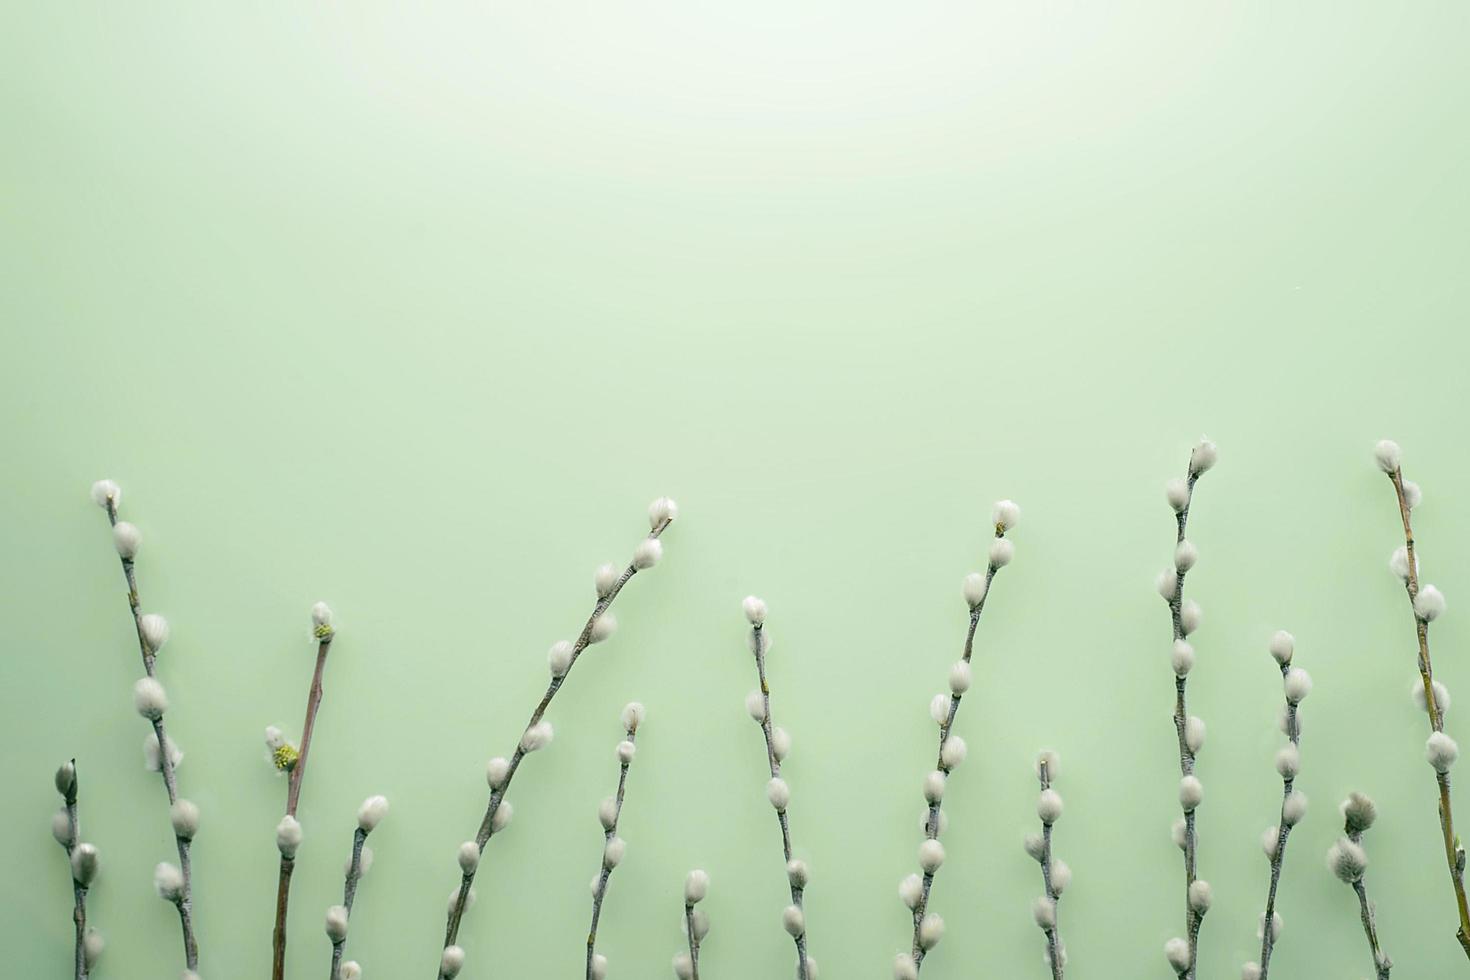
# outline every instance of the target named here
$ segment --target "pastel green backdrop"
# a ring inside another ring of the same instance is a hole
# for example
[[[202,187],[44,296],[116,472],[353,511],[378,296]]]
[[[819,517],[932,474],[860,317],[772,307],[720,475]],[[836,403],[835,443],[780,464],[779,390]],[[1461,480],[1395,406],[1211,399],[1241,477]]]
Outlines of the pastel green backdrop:
[[[349,951],[372,977],[430,976],[459,844],[478,825],[486,757],[509,751],[545,682],[544,649],[582,623],[596,564],[628,556],[656,494],[682,503],[663,563],[619,600],[620,633],[581,663],[551,712],[558,738],[515,781],[516,824],[492,846],[465,930],[469,976],[577,977],[600,845],[595,805],[614,785],[618,709],[633,697],[649,706],[623,823],[630,853],[614,879],[600,940],[616,977],[668,976],[684,871],[711,872],[706,977],[787,976],[793,955],[778,921],[785,889],[757,734],[741,704],[753,680],[738,603],[750,591],[770,601],[775,711],[796,742],[788,767],[797,848],[810,861],[809,940],[826,978],[884,977],[910,931],[894,885],[916,865],[921,776],[933,762],[927,711],[964,634],[960,578],[982,562],[991,500],[1014,496],[1026,512],[979,635],[978,680],[957,725],[972,749],[947,798],[949,855],[932,900],[951,926],[925,977],[1042,977],[1041,940],[1028,911],[1040,877],[1018,842],[1035,824],[1031,758],[1044,745],[1063,755],[1058,851],[1076,870],[1062,923],[1075,978],[1170,976],[1160,948],[1182,925],[1167,619],[1153,586],[1174,534],[1161,491],[1202,431],[1222,447],[1191,522],[1203,558],[1188,587],[1206,609],[1191,704],[1207,722],[1200,861],[1217,894],[1201,938],[1202,977],[1232,976],[1253,953],[1268,873],[1257,839],[1278,808],[1279,678],[1264,649],[1271,630],[1289,627],[1318,686],[1306,704],[1303,787],[1313,803],[1286,860],[1277,976],[1359,976],[1369,971],[1354,898],[1322,865],[1347,790],[1369,790],[1383,813],[1368,842],[1383,939],[1405,977],[1464,975],[1411,679],[1412,623],[1385,560],[1401,534],[1371,443],[1393,434],[1426,495],[1418,517],[1426,571],[1452,604],[1434,633],[1442,679],[1461,691],[1470,575],[1449,559],[1470,537],[1464,431],[1467,13],[1462,4],[364,4],[7,4],[0,13],[4,511],[0,571],[7,638],[0,703],[6,973],[68,976],[68,875],[47,829],[55,764],[79,758],[84,828],[104,856],[91,910],[111,943],[97,977],[172,976],[181,961],[174,913],[151,894],[151,867],[171,854],[158,780],[144,771],[128,688],[139,671],[115,557],[87,486],[112,476],[146,538],[139,565],[145,603],[174,623],[160,669],[172,696],[184,791],[204,807],[195,878],[204,977],[260,977],[267,969],[281,783],[263,762],[262,726],[298,727],[311,664],[308,606],[324,597],[341,620],[301,812],[306,834],[293,899],[291,978],[327,970],[321,912],[338,897],[357,802],[377,791],[393,800],[354,917]]]

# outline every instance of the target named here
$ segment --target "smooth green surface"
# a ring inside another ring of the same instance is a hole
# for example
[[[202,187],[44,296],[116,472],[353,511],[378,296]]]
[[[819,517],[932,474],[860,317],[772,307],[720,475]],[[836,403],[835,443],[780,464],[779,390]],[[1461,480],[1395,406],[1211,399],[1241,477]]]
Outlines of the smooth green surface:
[[[951,927],[924,977],[1043,977],[1029,906],[1040,877],[1018,843],[1035,826],[1031,755],[1046,745],[1063,754],[1058,850],[1076,871],[1061,914],[1074,978],[1169,977],[1161,945],[1183,925],[1166,610],[1152,589],[1174,534],[1161,489],[1204,430],[1223,455],[1198,492],[1192,535],[1203,555],[1188,590],[1206,609],[1191,707],[1208,722],[1199,861],[1217,896],[1202,933],[1202,978],[1231,977],[1253,953],[1268,871],[1257,840],[1276,812],[1279,680],[1264,648],[1271,629],[1289,627],[1318,686],[1306,704],[1303,788],[1314,802],[1288,853],[1275,977],[1366,976],[1369,966],[1352,895],[1322,865],[1346,790],[1371,791],[1383,813],[1368,841],[1384,942],[1405,978],[1464,975],[1411,683],[1413,626],[1385,560],[1400,538],[1389,487],[1368,456],[1374,439],[1395,435],[1426,498],[1418,518],[1427,575],[1451,600],[1433,636],[1443,680],[1465,698],[1468,572],[1450,560],[1470,538],[1465,430],[1468,16],[1462,4],[501,4],[15,4],[0,10],[0,245],[3,673],[0,677],[3,972],[45,980],[69,975],[68,874],[47,829],[55,764],[78,756],[84,827],[104,856],[92,912],[111,942],[97,978],[173,977],[181,963],[175,915],[151,894],[151,868],[171,854],[161,787],[143,768],[129,687],[139,671],[115,556],[88,485],[110,475],[146,537],[138,568],[146,606],[170,616],[175,637],[161,659],[187,794],[205,811],[195,859],[205,980],[266,975],[283,784],[266,767],[259,732],[270,722],[297,733],[311,665],[307,608],[325,597],[341,619],[301,813],[307,832],[293,897],[291,978],[327,972],[322,910],[338,898],[356,805],[373,791],[392,798],[348,943],[369,978],[432,976],[458,844],[480,821],[485,758],[509,751],[546,681],[543,650],[583,622],[596,564],[628,556],[658,493],[682,502],[663,563],[618,601],[619,635],[580,663],[551,712],[558,736],[515,780],[516,824],[492,846],[464,933],[469,977],[578,977],[600,840],[594,806],[614,786],[618,709],[635,696],[648,705],[601,941],[616,978],[669,976],[684,871],[711,871],[706,980],[788,976],[793,952],[778,922],[785,889],[757,734],[741,704],[754,682],[738,602],[753,590],[770,600],[776,718],[794,734],[792,825],[815,876],[807,895],[811,946],[826,978],[885,977],[909,930],[894,885],[915,866],[921,779],[935,752],[926,706],[961,647],[960,578],[982,562],[991,500],[1014,496],[1026,511],[980,632],[977,683],[957,722],[972,751],[946,797],[949,854],[932,899]]]

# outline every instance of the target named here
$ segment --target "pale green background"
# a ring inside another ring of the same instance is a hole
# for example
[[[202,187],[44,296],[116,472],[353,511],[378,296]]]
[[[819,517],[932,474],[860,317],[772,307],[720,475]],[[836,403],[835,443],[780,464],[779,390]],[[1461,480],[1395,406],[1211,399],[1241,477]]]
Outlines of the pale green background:
[[[1034,825],[1030,758],[1043,745],[1064,755],[1058,850],[1076,869],[1062,915],[1075,978],[1169,977],[1159,950],[1182,922],[1167,616],[1152,587],[1174,534],[1161,489],[1203,430],[1223,454],[1199,492],[1193,533],[1204,557],[1189,586],[1206,611],[1192,705],[1209,722],[1200,862],[1218,897],[1202,933],[1202,977],[1231,977],[1252,952],[1267,876],[1257,839],[1276,809],[1279,681],[1263,647],[1271,629],[1290,626],[1318,687],[1306,705],[1303,788],[1314,804],[1287,857],[1279,977],[1363,976],[1369,967],[1351,894],[1323,869],[1341,795],[1357,786],[1377,795],[1384,817],[1368,842],[1384,940],[1405,977],[1463,975],[1417,715],[1410,706],[1411,622],[1384,560],[1400,538],[1388,486],[1368,457],[1373,440],[1395,434],[1426,494],[1419,521],[1428,573],[1452,603],[1434,638],[1444,681],[1461,691],[1470,575],[1446,560],[1470,540],[1464,385],[1468,16],[1463,3],[1122,4],[37,4],[15,1],[0,13],[4,516],[0,523],[6,646],[0,697],[5,973],[46,979],[68,975],[68,876],[47,828],[55,763],[79,756],[84,826],[105,857],[92,912],[112,943],[98,978],[172,977],[180,962],[175,915],[151,894],[151,867],[171,853],[157,778],[144,773],[128,688],[139,671],[115,558],[88,484],[114,476],[146,538],[139,569],[146,602],[175,626],[160,669],[173,697],[184,789],[206,813],[196,852],[198,916],[206,980],[266,973],[282,784],[266,770],[259,732],[269,722],[297,730],[311,662],[307,607],[326,597],[341,617],[302,813],[307,832],[293,903],[293,979],[327,971],[321,912],[337,897],[356,804],[372,791],[392,797],[349,943],[370,978],[431,976],[458,844],[479,822],[485,758],[509,750],[545,680],[543,650],[583,621],[596,564],[628,555],[657,493],[683,503],[663,564],[619,601],[620,634],[582,662],[552,712],[558,739],[515,783],[516,826],[493,846],[465,932],[469,978],[578,976],[599,838],[593,808],[613,784],[617,709],[634,696],[649,704],[601,944],[618,978],[667,976],[684,870],[710,869],[709,980],[788,975],[792,948],[777,923],[785,892],[756,733],[741,704],[752,683],[738,600],[753,590],[770,599],[776,714],[794,735],[792,820],[815,877],[808,894],[811,946],[827,978],[884,977],[909,928],[893,887],[916,864],[920,780],[934,753],[926,707],[960,648],[962,575],[981,562],[991,500],[1013,495],[1026,513],[980,634],[978,683],[957,724],[972,750],[946,801],[952,822],[933,905],[951,924],[926,978],[1041,977],[1041,938],[1028,912],[1040,878],[1018,842]]]

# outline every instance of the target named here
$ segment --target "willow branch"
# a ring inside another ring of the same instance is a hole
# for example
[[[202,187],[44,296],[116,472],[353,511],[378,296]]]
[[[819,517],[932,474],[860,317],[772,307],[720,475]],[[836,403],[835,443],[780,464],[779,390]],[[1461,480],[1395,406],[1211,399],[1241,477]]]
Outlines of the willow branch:
[[[1282,799],[1278,824],[1267,831],[1267,854],[1270,866],[1268,890],[1261,922],[1261,950],[1256,974],[1260,980],[1268,980],[1270,960],[1280,928],[1275,906],[1289,835],[1305,813],[1305,797],[1294,790],[1294,782],[1299,770],[1300,759],[1299,748],[1301,731],[1298,716],[1299,706],[1310,687],[1310,680],[1302,669],[1292,666],[1293,643],[1289,634],[1280,631],[1272,640],[1272,651],[1281,672],[1285,697],[1281,726],[1289,742],[1277,756],[1276,767],[1282,779]]]
[[[66,854],[71,873],[74,899],[73,920],[75,929],[74,972],[76,980],[85,980],[101,946],[101,936],[88,927],[86,902],[90,884],[97,867],[96,850],[91,844],[81,844],[78,811],[78,781],[74,759],[59,768],[56,774],[56,786],[63,798],[63,805],[54,818],[53,832]]]
[[[343,907],[350,918],[358,885],[364,871],[364,853],[366,841],[370,831],[360,825],[354,832],[352,848],[348,864],[345,873]],[[333,940],[330,972],[329,976],[330,980],[342,980],[342,963],[345,950],[346,936]]]
[[[1042,797],[1038,807],[1042,821],[1042,832],[1038,840],[1038,856],[1044,887],[1044,897],[1035,907],[1035,918],[1045,937],[1046,943],[1046,960],[1050,968],[1053,980],[1063,980],[1066,961],[1065,946],[1061,938],[1059,922],[1059,899],[1070,881],[1070,870],[1063,862],[1053,859],[1052,842],[1055,817],[1060,809],[1060,800],[1056,802],[1054,811],[1046,794],[1055,792],[1052,788],[1056,759],[1052,753],[1042,753],[1037,762],[1037,774]]]
[[[617,831],[625,796],[627,779],[636,744],[636,737],[642,713],[642,705],[630,704],[624,711],[625,740],[619,745],[619,776],[615,795],[599,807],[599,816],[604,828],[604,848],[592,898],[591,921],[587,938],[586,967],[586,980],[600,980],[606,971],[605,959],[596,953],[597,931],[602,908],[612,873],[622,858],[622,846]]]

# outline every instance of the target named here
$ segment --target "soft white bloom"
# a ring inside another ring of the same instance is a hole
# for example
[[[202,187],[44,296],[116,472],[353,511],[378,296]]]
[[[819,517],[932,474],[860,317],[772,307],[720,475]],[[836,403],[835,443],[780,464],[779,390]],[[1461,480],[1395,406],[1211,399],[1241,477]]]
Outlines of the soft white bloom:
[[[1279,912],[1273,912],[1270,923],[1271,931],[1271,938],[1273,942],[1278,939],[1284,927],[1284,921]],[[1264,938],[1266,926],[1266,918],[1264,912],[1258,917],[1258,921],[1257,938]]]
[[[591,968],[591,980],[606,980],[608,973],[608,960],[603,954],[594,954],[592,959]]]
[[[1171,602],[1175,599],[1178,593],[1178,572],[1173,568],[1167,568],[1156,577],[1156,589],[1162,598]]]
[[[1183,511],[1190,501],[1190,491],[1187,481],[1181,478],[1173,478],[1168,481],[1165,487],[1166,499],[1173,510],[1177,512]]]
[[[1294,705],[1300,703],[1312,691],[1312,681],[1310,675],[1303,669],[1299,667],[1291,667],[1286,673],[1283,682],[1285,696],[1287,701]]]
[[[635,547],[631,563],[635,569],[644,570],[651,568],[661,559],[663,550],[662,542],[653,538],[646,538]]]
[[[746,710],[750,717],[757,722],[764,722],[766,715],[766,699],[760,690],[754,689],[747,694],[745,701]]]
[[[633,701],[625,705],[620,716],[620,720],[625,730],[636,732],[642,725],[646,717],[646,708],[641,702]]]
[[[764,600],[754,595],[748,595],[742,602],[743,612],[748,622],[752,625],[763,625],[767,615],[767,606]]]
[[[1451,769],[1458,757],[1458,747],[1454,740],[1442,732],[1434,732],[1429,737],[1426,743],[1426,757],[1430,764],[1440,773],[1446,773]]]
[[[964,578],[962,592],[965,601],[972,609],[985,599],[988,588],[988,581],[984,574],[977,572],[971,572]]]
[[[690,871],[686,877],[684,892],[686,905],[696,905],[704,900],[708,893],[710,881],[707,872],[701,869],[695,869]]]
[[[1294,789],[1284,798],[1281,815],[1283,822],[1289,826],[1295,826],[1304,817],[1308,803],[1306,795],[1300,791]]]
[[[1191,909],[1198,913],[1204,913],[1210,909],[1213,898],[1213,892],[1209,883],[1201,879],[1194,882],[1188,887],[1187,898]]]
[[[935,836],[943,836],[947,831],[949,820],[948,815],[941,809],[933,811],[937,819],[935,826]],[[919,830],[927,835],[930,828],[931,807],[926,804],[920,811]]]
[[[1176,569],[1181,573],[1186,572],[1193,568],[1198,559],[1198,549],[1192,542],[1185,540],[1179,542],[1176,546],[1174,562]]]
[[[795,905],[788,905],[782,912],[782,926],[793,937],[798,937],[804,934],[805,930],[804,916],[802,910]]]
[[[616,824],[618,817],[617,800],[613,797],[605,797],[598,806],[598,819],[604,830],[611,830]]]
[[[509,761],[503,757],[496,757],[489,760],[486,770],[487,783],[491,789],[499,789],[504,786],[510,770]]]
[[[1401,448],[1397,443],[1391,440],[1381,440],[1374,446],[1374,457],[1379,467],[1386,473],[1391,474],[1400,468],[1401,462]]]
[[[170,628],[166,619],[159,614],[149,613],[142,616],[139,621],[139,629],[150,651],[156,653],[161,650],[168,640],[170,635]]]
[[[807,955],[806,960],[806,972],[807,980],[817,980],[819,973],[817,960],[813,957]],[[801,977],[800,964],[798,961],[797,978]]]
[[[1447,688],[1439,680],[1431,680],[1435,704],[1442,717],[1449,709],[1451,701]],[[1422,677],[1416,677],[1411,686],[1411,696],[1414,703],[1420,710],[1427,711],[1427,702]]]
[[[1349,834],[1359,834],[1371,828],[1376,819],[1376,806],[1373,800],[1365,794],[1358,792],[1351,792],[1341,805],[1340,810],[1344,819],[1345,829]]]
[[[971,664],[961,659],[952,665],[949,675],[949,683],[952,694],[962,695],[968,691],[972,684],[973,676]]]
[[[1295,744],[1287,744],[1276,754],[1275,765],[1276,769],[1283,779],[1294,779],[1300,772],[1300,750]]]
[[[276,840],[278,848],[282,856],[289,860],[293,859],[303,839],[303,830],[301,825],[295,817],[288,814],[284,816],[278,824],[276,830]]]
[[[347,937],[349,922],[347,909],[341,905],[335,905],[328,908],[325,919],[325,931],[329,939],[335,944],[344,943]]]
[[[549,721],[542,720],[527,728],[520,739],[520,747],[527,753],[540,750],[551,744],[554,736],[554,729]]]
[[[1006,566],[1014,559],[1014,545],[1006,538],[997,538],[992,541],[989,550],[989,562],[992,567],[999,568]]]
[[[1206,734],[1206,726],[1202,719],[1195,716],[1190,716],[1186,719],[1185,730],[1185,743],[1191,754],[1197,754],[1201,749],[1204,743]]]
[[[1188,968],[1190,956],[1188,943],[1183,938],[1175,937],[1167,941],[1164,947],[1164,954],[1169,964],[1180,974]]]
[[[1284,630],[1278,630],[1272,636],[1268,644],[1269,651],[1274,660],[1280,665],[1285,666],[1291,663],[1294,651],[1294,638],[1292,634]]]
[[[76,776],[76,767],[74,761],[67,761],[58,767],[54,775],[54,784],[59,794],[68,799],[74,796],[77,787]]]
[[[200,811],[198,806],[188,799],[178,798],[170,808],[170,818],[176,837],[185,840],[192,840],[197,833],[200,822]]]
[[[936,913],[929,912],[924,915],[920,923],[918,938],[921,949],[928,950],[936,947],[944,935],[944,920]]]
[[[134,700],[136,711],[145,718],[156,721],[162,717],[168,708],[168,698],[163,685],[154,678],[145,676],[137,681],[134,686]]]
[[[1036,775],[1040,778],[1044,769],[1047,780],[1055,780],[1058,775],[1060,763],[1059,755],[1055,751],[1048,749],[1043,749],[1038,754],[1035,766]]]
[[[176,903],[182,900],[185,884],[182,872],[178,867],[168,862],[161,862],[156,867],[154,873],[154,887],[159,896],[165,900]]]
[[[636,746],[634,742],[627,740],[622,740],[617,747],[617,756],[621,764],[626,765],[630,764],[634,759],[636,752]]]
[[[590,632],[588,642],[593,644],[603,642],[612,636],[617,627],[617,622],[614,616],[609,612],[602,612],[593,622]]]
[[[1414,600],[1413,606],[1415,614],[1419,619],[1428,622],[1435,620],[1445,611],[1446,603],[1443,595],[1434,585],[1425,585],[1419,591]]]
[[[100,866],[98,850],[92,843],[80,843],[73,848],[70,858],[73,878],[76,883],[88,888],[95,880]]]
[[[452,979],[457,976],[462,969],[465,961],[465,951],[459,945],[452,945],[444,948],[441,957],[440,972],[443,977]]]
[[[678,512],[678,507],[675,501],[665,496],[656,499],[649,505],[649,520],[651,529],[656,530],[662,525],[676,519]]]
[[[365,844],[360,851],[357,868],[359,876],[368,874],[372,867],[374,859],[374,851]],[[352,871],[352,858],[350,854],[344,862],[343,872],[344,877]]]
[[[1039,862],[1044,857],[1046,846],[1044,838],[1038,834],[1027,834],[1023,839],[1023,847],[1025,851],[1030,857]]]
[[[596,594],[599,599],[605,598],[613,591],[621,577],[622,571],[616,566],[610,563],[605,563],[597,568],[594,574],[594,583]]]
[[[620,837],[614,837],[606,843],[603,855],[603,866],[610,870],[617,867],[622,861],[626,852],[626,842]]]
[[[1177,847],[1184,849],[1186,845],[1187,841],[1186,837],[1188,829],[1187,823],[1184,818],[1179,818],[1172,823],[1171,828],[1171,838]]]
[[[923,794],[926,801],[932,804],[942,800],[946,784],[946,776],[942,771],[936,770],[926,775],[923,785]]]
[[[84,963],[90,969],[95,965],[105,949],[105,942],[101,933],[94,927],[88,926],[84,933],[83,946]]]
[[[893,974],[894,980],[919,980],[919,971],[915,961],[911,955],[906,953],[900,953],[895,956]]]
[[[998,529],[1005,531],[1014,528],[1020,519],[1020,508],[1014,501],[1006,499],[997,502],[993,505],[992,516],[992,522]]]
[[[1056,906],[1054,901],[1044,896],[1036,899],[1033,905],[1033,916],[1037,925],[1044,929],[1052,928],[1056,923]]]
[[[676,980],[693,980],[694,970],[690,954],[686,952],[679,952],[673,957],[672,964]]]
[[[1056,790],[1049,788],[1040,792],[1037,801],[1036,810],[1038,816],[1044,824],[1053,824],[1059,819],[1063,811],[1063,803],[1062,798]]]
[[[64,806],[53,814],[51,826],[54,838],[64,847],[72,846],[75,842],[73,837],[70,814]]]
[[[1422,491],[1419,485],[1413,481],[1403,480],[1402,484],[1406,506],[1411,510],[1418,507],[1422,501]]]
[[[793,859],[787,863],[787,870],[788,880],[791,885],[798,888],[805,888],[809,881],[810,875],[807,864],[799,859]]]
[[[1186,812],[1194,810],[1201,804],[1203,797],[1203,788],[1199,779],[1191,774],[1181,778],[1178,793],[1180,804]]]
[[[1273,825],[1265,829],[1262,834],[1261,839],[1262,850],[1269,859],[1274,861],[1279,847],[1281,831],[1279,826]]]
[[[106,509],[110,500],[114,508],[120,504],[121,496],[121,490],[117,483],[109,479],[103,479],[95,482],[91,488],[91,498],[97,505]]]
[[[326,602],[318,601],[313,606],[311,610],[311,617],[313,625],[318,628],[325,627],[330,628],[333,623],[333,616],[332,611]]]
[[[1361,880],[1368,863],[1366,852],[1360,845],[1344,837],[1339,839],[1327,852],[1327,864],[1330,870],[1343,881],[1350,884]]]
[[[1218,451],[1216,445],[1207,438],[1201,438],[1192,453],[1189,466],[1190,473],[1197,476],[1207,471],[1215,465],[1218,459]]]
[[[940,757],[943,768],[947,770],[953,770],[963,763],[967,754],[967,745],[961,736],[950,734],[945,739],[941,747]]]
[[[512,822],[514,815],[514,808],[509,800],[503,798],[497,807],[492,817],[492,833],[499,833],[505,830]]]
[[[921,844],[919,850],[919,863],[924,872],[933,875],[943,863],[945,858],[945,850],[942,844],[936,839],[926,839]]]
[[[357,817],[359,826],[363,831],[369,833],[373,831],[387,814],[389,809],[389,801],[384,795],[374,795],[365,799],[360,806]]]
[[[156,732],[150,732],[144,738],[143,748],[146,770],[154,772],[161,772],[163,761]],[[183,757],[183,753],[178,747],[170,736],[166,739],[167,759],[171,767],[177,768]]]
[[[774,647],[774,641],[768,628],[762,627],[760,630],[753,629],[746,634],[746,644],[752,655],[768,655]]]
[[[131,560],[135,557],[141,544],[142,535],[139,529],[130,522],[120,521],[113,527],[113,534],[115,547],[120,557]]]
[[[570,642],[563,640],[555,643],[549,648],[547,658],[549,669],[552,677],[564,677],[573,662],[574,647]]]
[[[695,910],[692,916],[687,916],[681,913],[679,919],[679,924],[681,931],[687,938],[692,930],[693,937],[698,940],[702,940],[708,933],[710,929],[710,920],[708,914],[701,910]]]
[[[778,811],[786,810],[790,801],[790,790],[788,784],[778,776],[768,782],[766,792],[769,802]]]
[[[447,910],[452,913],[459,905],[461,892],[461,888],[457,886],[451,892],[448,897]],[[477,899],[477,891],[472,887],[468,892],[464,904],[464,908],[467,909],[473,906]]]
[[[771,731],[771,750],[778,762],[786,760],[791,748],[791,737],[787,731],[780,727],[773,727]]]
[[[1181,604],[1180,613],[1181,631],[1187,636],[1197,631],[1202,622],[1202,609],[1195,600],[1186,600]]]
[[[948,722],[952,698],[952,694],[938,693],[931,699],[929,710],[930,716],[937,724],[942,726]]]
[[[1053,891],[1059,895],[1065,892],[1072,880],[1072,873],[1070,867],[1066,862],[1056,858],[1051,863],[1051,881]]]
[[[922,880],[918,874],[909,874],[900,881],[898,888],[899,897],[905,906],[912,910],[916,908],[922,897]]]
[[[1242,980],[1260,980],[1261,974],[1261,969],[1259,965],[1253,961],[1245,963],[1242,967],[1241,976]]]
[[[355,961],[344,961],[340,967],[340,980],[361,980],[362,974],[362,967]]]
[[[1392,573],[1401,580],[1407,580],[1410,576],[1409,558],[1406,546],[1400,545],[1392,553],[1389,562],[1389,567]]]
[[[1171,656],[1171,665],[1177,677],[1186,677],[1193,668],[1195,661],[1195,655],[1193,647],[1186,640],[1176,640],[1173,646]]]

